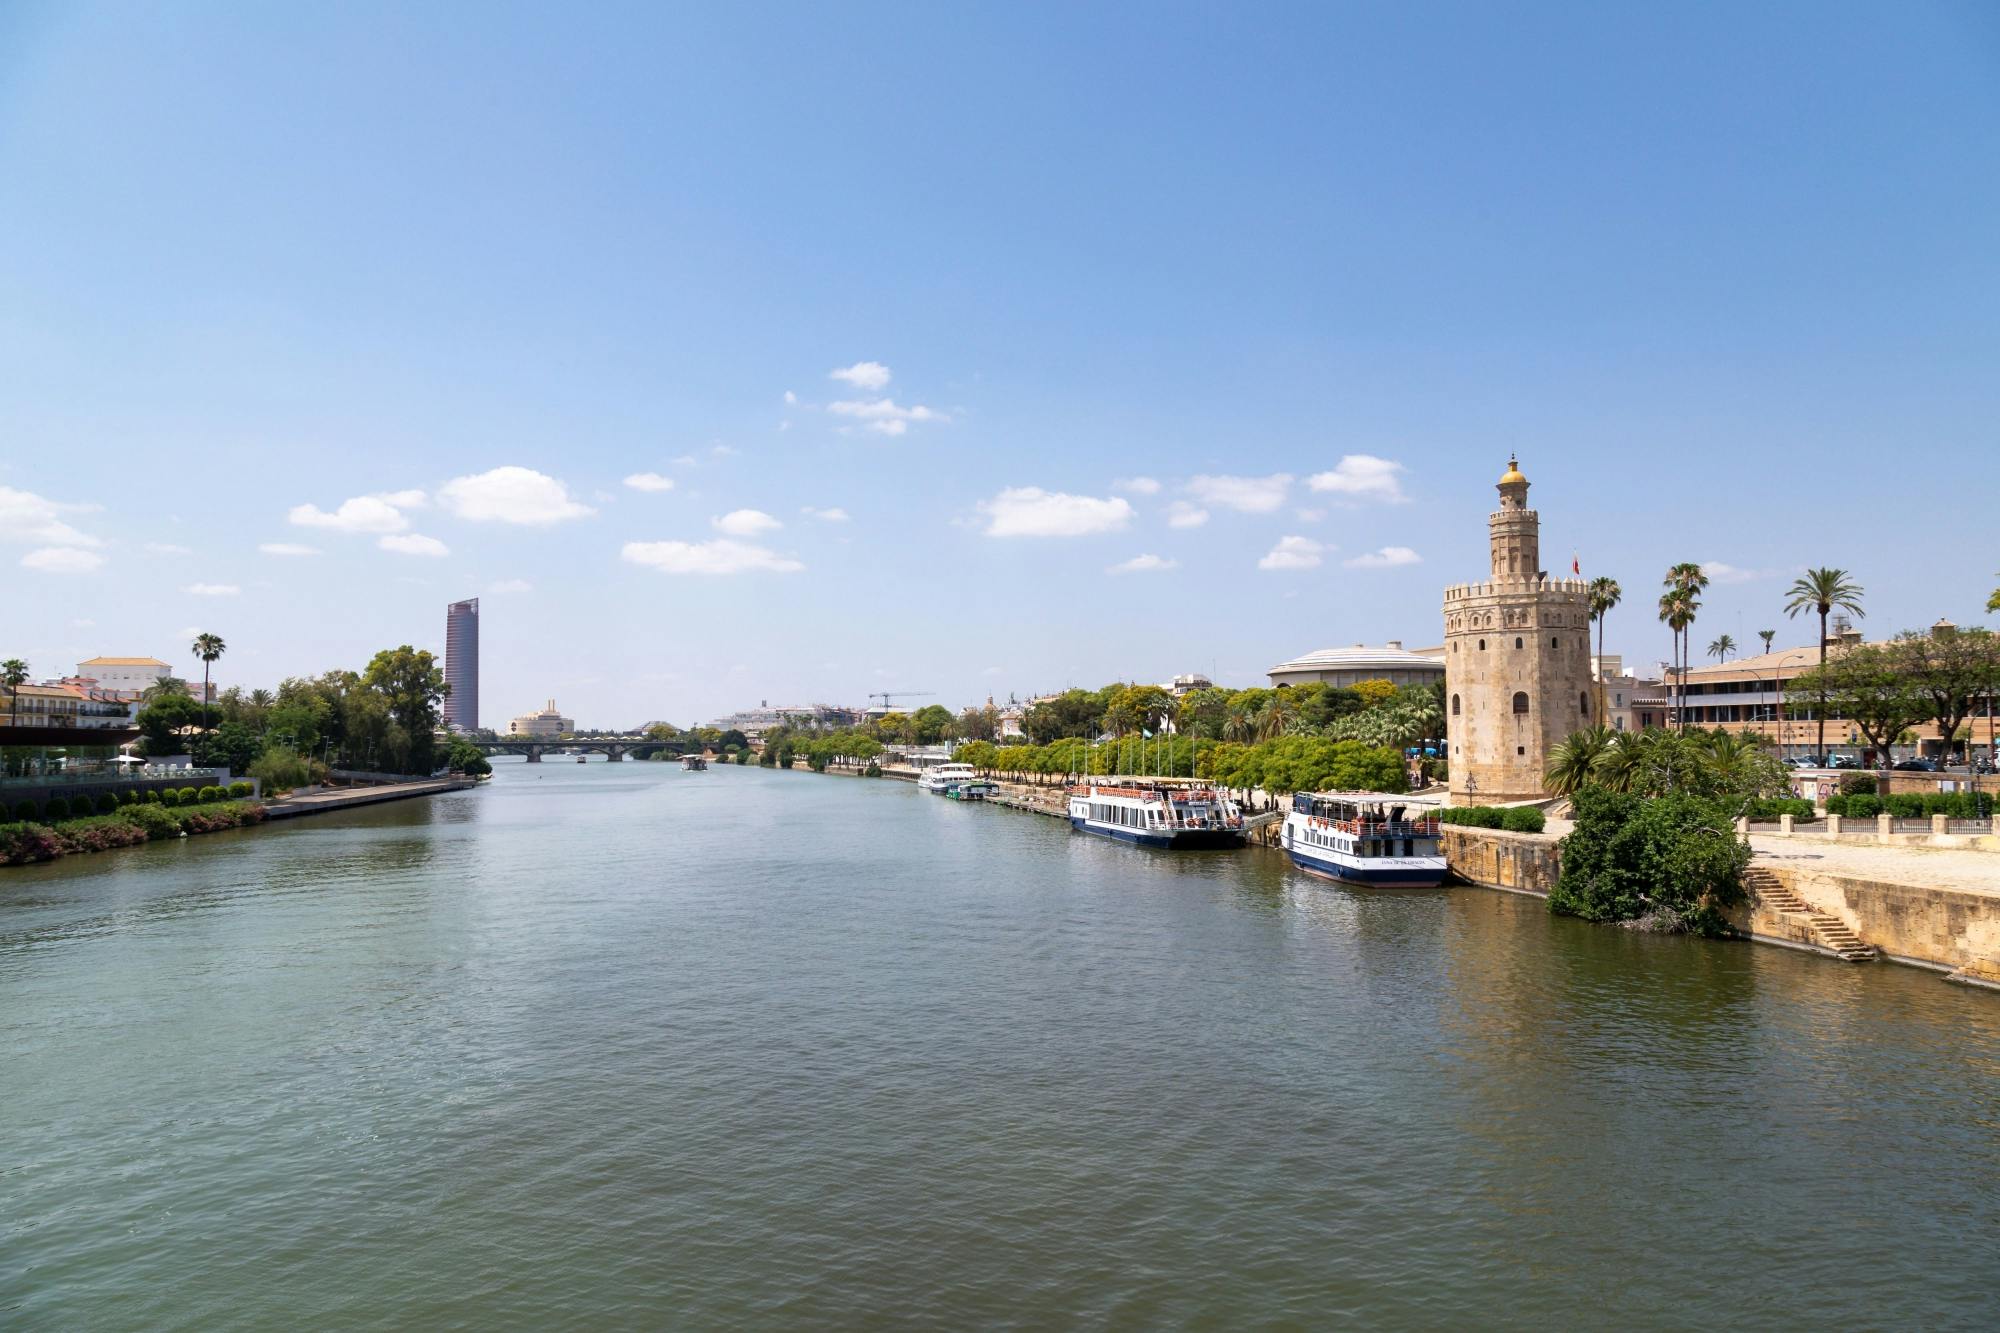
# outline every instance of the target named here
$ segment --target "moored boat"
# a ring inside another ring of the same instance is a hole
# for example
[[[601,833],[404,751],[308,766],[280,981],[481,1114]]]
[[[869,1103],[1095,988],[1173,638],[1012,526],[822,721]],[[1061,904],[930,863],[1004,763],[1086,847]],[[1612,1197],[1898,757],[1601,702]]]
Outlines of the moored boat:
[[[976,769],[969,763],[947,762],[929,767],[918,777],[917,784],[920,789],[933,794],[948,794],[950,790],[960,784],[974,780],[976,776]]]
[[[1280,842],[1295,866],[1308,873],[1349,885],[1382,888],[1434,888],[1447,877],[1437,803],[1416,798],[1373,792],[1300,793],[1296,793],[1280,832]]]
[[[681,765],[685,771],[704,771],[708,766],[706,757],[698,753],[688,753],[681,756]]]
[[[1146,846],[1177,850],[1237,848],[1245,844],[1244,822],[1239,807],[1226,793],[1204,785],[1157,782],[1130,782],[1086,780],[1071,787],[1067,809],[1073,829]]]
[[[948,798],[961,801],[982,801],[998,794],[998,784],[986,780],[974,779],[959,782],[945,792]]]

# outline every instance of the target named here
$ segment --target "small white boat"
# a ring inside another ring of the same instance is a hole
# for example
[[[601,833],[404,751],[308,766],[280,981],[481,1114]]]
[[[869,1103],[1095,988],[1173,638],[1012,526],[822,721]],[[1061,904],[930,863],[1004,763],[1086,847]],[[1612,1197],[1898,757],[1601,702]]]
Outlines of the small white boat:
[[[974,780],[977,772],[971,764],[949,762],[928,767],[918,778],[917,784],[920,789],[930,793],[944,795],[960,784]]]
[[[1307,873],[1349,885],[1379,888],[1435,888],[1443,882],[1447,873],[1437,803],[1416,798],[1371,792],[1320,793],[1296,792],[1280,833],[1280,842],[1295,866]]]

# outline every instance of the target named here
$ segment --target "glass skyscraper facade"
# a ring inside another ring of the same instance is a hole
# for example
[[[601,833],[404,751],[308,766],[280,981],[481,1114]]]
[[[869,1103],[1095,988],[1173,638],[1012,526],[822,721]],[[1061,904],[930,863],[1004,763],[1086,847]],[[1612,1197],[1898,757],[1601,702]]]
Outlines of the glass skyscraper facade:
[[[449,604],[447,614],[445,675],[450,690],[443,704],[444,719],[450,729],[468,731],[477,730],[479,722],[479,601],[474,598]]]

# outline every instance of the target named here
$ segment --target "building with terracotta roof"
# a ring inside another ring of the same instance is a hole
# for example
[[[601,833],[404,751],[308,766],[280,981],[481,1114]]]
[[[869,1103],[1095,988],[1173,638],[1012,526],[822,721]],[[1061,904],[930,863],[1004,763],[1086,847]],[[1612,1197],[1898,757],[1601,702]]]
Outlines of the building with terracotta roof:
[[[123,657],[101,656],[77,663],[75,678],[93,681],[105,689],[142,691],[173,674],[170,664],[151,657]]]

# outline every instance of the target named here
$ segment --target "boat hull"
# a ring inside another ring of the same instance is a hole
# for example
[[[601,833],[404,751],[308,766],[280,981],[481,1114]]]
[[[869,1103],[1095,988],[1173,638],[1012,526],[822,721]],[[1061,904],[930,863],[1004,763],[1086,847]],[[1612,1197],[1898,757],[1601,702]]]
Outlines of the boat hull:
[[[1448,872],[1441,857],[1433,864],[1425,857],[1417,864],[1356,865],[1320,857],[1297,847],[1287,848],[1288,856],[1295,867],[1311,875],[1352,887],[1406,889],[1427,889],[1442,886]]]
[[[1070,820],[1073,830],[1138,845],[1166,850],[1216,850],[1240,848],[1245,845],[1245,836],[1240,830],[1212,829],[1153,830],[1100,825],[1073,815]]]

